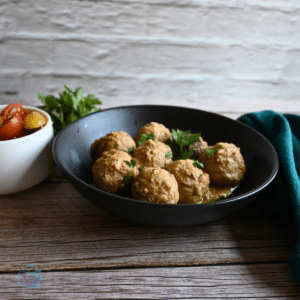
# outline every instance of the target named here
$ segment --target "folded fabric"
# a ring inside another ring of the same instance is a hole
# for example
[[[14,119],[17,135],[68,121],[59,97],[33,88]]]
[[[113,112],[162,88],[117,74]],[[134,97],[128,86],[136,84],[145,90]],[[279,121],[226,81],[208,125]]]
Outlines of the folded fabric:
[[[287,220],[293,218],[296,228],[297,238],[297,242],[292,251],[289,264],[292,271],[294,280],[300,285],[300,116],[292,114],[280,114],[274,111],[268,110],[264,111],[246,114],[238,118],[239,121],[248,125],[255,129],[265,136],[272,143],[276,150],[279,158],[279,170],[276,177],[267,190],[268,194],[267,201],[264,206],[272,216],[278,219]]]

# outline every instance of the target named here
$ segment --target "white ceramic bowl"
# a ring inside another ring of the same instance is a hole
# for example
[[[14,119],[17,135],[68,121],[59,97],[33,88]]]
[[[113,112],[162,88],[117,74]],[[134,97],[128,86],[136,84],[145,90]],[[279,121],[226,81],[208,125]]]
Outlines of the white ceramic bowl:
[[[25,190],[36,185],[45,179],[50,175],[48,166],[48,162],[51,154],[51,150],[52,142],[54,137],[51,117],[46,112],[34,107],[22,105],[24,108],[38,111],[47,117],[47,124],[41,129],[34,133],[23,137],[5,141],[0,141],[0,195],[13,193]],[[0,105],[0,114],[7,105]]]

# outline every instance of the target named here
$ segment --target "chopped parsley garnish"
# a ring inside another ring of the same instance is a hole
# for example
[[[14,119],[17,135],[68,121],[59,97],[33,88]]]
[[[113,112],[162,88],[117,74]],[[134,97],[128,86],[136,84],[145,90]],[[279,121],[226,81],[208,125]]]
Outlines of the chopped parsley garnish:
[[[138,169],[141,171],[145,169],[147,167],[143,166]]]
[[[172,154],[169,152],[168,151],[165,155],[165,157],[170,158],[171,158]]]
[[[136,163],[136,160],[132,160],[129,162],[130,161],[125,161],[126,165],[129,167],[135,167]]]
[[[127,150],[129,151],[123,150],[121,150],[131,155],[133,153],[135,149],[134,147],[131,147]]]
[[[145,142],[146,141],[150,139],[154,140],[155,138],[154,133],[150,133],[150,134],[145,133],[143,134],[142,134],[138,142],[138,146],[139,146]]]
[[[123,178],[126,181],[130,181],[134,178],[132,178],[133,169],[136,165],[136,160],[132,160],[129,162],[130,161],[125,161],[126,165],[131,168],[131,170],[129,174],[128,175],[124,175]]]
[[[42,94],[38,94],[38,98],[45,105],[37,107],[47,112],[51,116],[53,123],[54,134],[57,135],[65,126],[74,121],[91,113],[96,112],[102,110],[95,107],[96,104],[102,104],[98,98],[96,98],[94,94],[89,94],[84,97],[81,86],[77,88],[74,92],[65,85],[65,91],[59,94],[59,98],[54,97],[53,95],[49,95],[45,96]]]
[[[167,140],[166,143],[171,149],[173,154],[172,160],[174,161],[182,159],[189,159],[192,154],[194,150],[194,148],[193,148],[189,150],[184,150],[184,147],[186,147],[195,143],[199,141],[199,137],[201,136],[201,133],[192,134],[192,136],[190,131],[182,131],[178,129],[176,130],[172,129],[171,133],[172,135],[173,140]]]
[[[203,169],[204,168],[204,164],[201,162],[195,159],[193,159],[194,163],[194,166],[200,169]]]
[[[135,148],[134,147],[130,147],[128,151],[129,154],[132,154],[134,152]]]
[[[132,179],[132,174],[131,176],[132,172],[132,169],[129,175],[124,175],[123,178],[125,181],[131,181]]]
[[[205,154],[209,156],[212,156],[220,149],[224,147],[221,145],[217,146],[216,147],[211,149],[205,150]]]

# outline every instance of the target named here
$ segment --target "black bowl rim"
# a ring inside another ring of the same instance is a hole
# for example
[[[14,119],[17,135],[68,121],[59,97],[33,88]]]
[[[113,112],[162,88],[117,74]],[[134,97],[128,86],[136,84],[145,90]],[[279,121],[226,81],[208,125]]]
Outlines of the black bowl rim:
[[[85,116],[69,124],[59,132],[53,141],[52,148],[53,157],[55,162],[61,171],[67,178],[71,177],[73,181],[84,185],[89,188],[93,189],[98,192],[103,193],[109,196],[113,196],[121,200],[124,200],[132,202],[136,204],[140,203],[144,205],[152,205],[159,207],[163,206],[168,207],[194,207],[194,205],[188,204],[179,204],[173,205],[161,203],[157,203],[142,201],[125,197],[107,192],[99,189],[89,184],[75,176],[71,173],[65,169],[59,158],[57,157],[56,152],[58,141],[63,134],[67,129],[83,119],[88,117],[94,114],[100,114],[112,110],[133,108],[162,107],[166,107],[183,108],[189,110],[197,111],[227,119],[233,122],[238,122],[240,125],[245,127],[252,131],[256,134],[260,135],[269,145],[274,152],[275,155],[274,168],[272,172],[269,176],[267,180],[256,188],[248,192],[235,197],[231,197],[221,200],[216,201],[211,203],[202,203],[198,205],[202,207],[204,206],[208,207],[211,206],[222,205],[240,200],[247,197],[257,194],[271,183],[276,176],[278,172],[279,168],[279,159],[276,150],[270,141],[261,133],[250,126],[239,121],[220,114],[204,110],[203,110],[181,106],[167,105],[145,104],[147,105],[132,105],[113,107],[96,112]]]

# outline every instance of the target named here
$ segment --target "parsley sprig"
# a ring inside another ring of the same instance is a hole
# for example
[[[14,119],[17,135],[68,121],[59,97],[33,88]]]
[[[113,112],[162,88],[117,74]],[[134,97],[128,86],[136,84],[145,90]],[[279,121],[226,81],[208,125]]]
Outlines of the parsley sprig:
[[[199,141],[199,137],[201,136],[201,133],[197,133],[193,134],[192,135],[190,131],[184,131],[172,129],[171,133],[172,135],[173,140],[171,141],[170,139],[166,141],[166,144],[171,148],[173,155],[172,159],[174,161],[182,159],[189,159],[192,154],[194,150],[194,148],[193,148],[189,150],[185,150],[184,148],[195,143]]]
[[[96,104],[102,104],[100,100],[96,98],[94,94],[89,94],[84,97],[83,92],[81,87],[76,88],[74,92],[65,85],[65,91],[59,94],[59,98],[54,97],[56,96],[50,95],[45,96],[42,94],[38,94],[39,100],[45,105],[38,107],[45,111],[51,116],[53,123],[54,135],[57,135],[65,126],[81,117],[83,117],[91,113],[101,110],[101,109],[95,107]]]
[[[136,165],[136,160],[133,160],[133,159],[129,162],[130,161],[125,161],[126,165],[131,168],[131,170],[129,174],[128,175],[124,175],[123,178],[126,181],[132,181],[133,178],[132,177],[133,169]]]
[[[153,131],[152,133],[148,134],[146,133],[142,134],[138,142],[138,146],[139,146],[145,142],[146,141],[150,139],[154,140],[155,138]]]
[[[172,157],[172,153],[168,152],[165,154],[165,157],[170,158]]]
[[[191,159],[195,162],[194,163],[193,165],[198,168],[201,169],[205,168],[204,167],[204,166],[203,162],[201,162],[195,159]]]
[[[129,151],[123,150],[121,150],[131,155],[134,151],[135,149],[135,147],[131,147],[127,150]]]
[[[224,147],[221,145],[217,146],[216,147],[211,149],[205,150],[205,154],[211,157],[212,156],[220,149]]]

